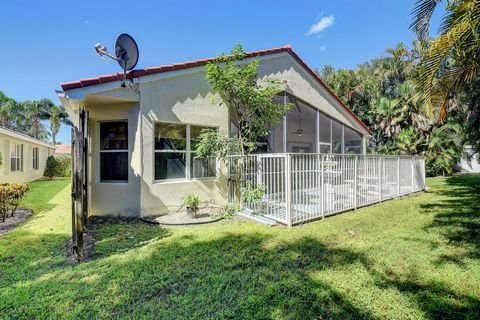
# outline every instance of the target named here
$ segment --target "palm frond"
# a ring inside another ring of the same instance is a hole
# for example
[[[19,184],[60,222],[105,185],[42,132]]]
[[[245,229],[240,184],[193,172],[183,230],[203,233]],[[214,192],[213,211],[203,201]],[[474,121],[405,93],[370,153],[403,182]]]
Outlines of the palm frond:
[[[443,0],[417,0],[414,7],[412,11],[413,20],[410,25],[410,29],[414,31],[417,35],[420,40],[425,41],[428,39],[429,33],[429,29],[431,18],[439,2]]]

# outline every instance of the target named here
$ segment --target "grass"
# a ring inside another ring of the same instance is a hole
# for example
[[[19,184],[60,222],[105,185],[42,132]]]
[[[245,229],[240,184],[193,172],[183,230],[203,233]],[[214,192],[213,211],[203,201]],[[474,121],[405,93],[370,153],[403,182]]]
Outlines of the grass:
[[[449,178],[429,179],[430,192],[408,198],[395,200],[290,229],[278,227],[271,228],[245,221],[228,221],[217,224],[169,229],[140,223],[100,224],[96,226],[98,241],[94,249],[95,260],[78,265],[69,264],[64,258],[64,246],[70,235],[70,186],[67,180],[32,183],[32,190],[22,205],[34,209],[34,217],[0,239],[0,318],[123,318],[194,319],[198,318],[287,319],[333,318],[344,319],[480,319],[480,176],[457,176]]]

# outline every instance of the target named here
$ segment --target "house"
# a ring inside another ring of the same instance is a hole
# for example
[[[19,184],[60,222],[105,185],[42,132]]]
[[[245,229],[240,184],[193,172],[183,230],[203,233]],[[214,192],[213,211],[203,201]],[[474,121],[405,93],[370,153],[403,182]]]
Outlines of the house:
[[[41,178],[43,175],[46,163],[48,157],[54,153],[54,146],[24,134],[1,127],[0,128],[0,151],[3,163],[0,167],[0,183],[18,183],[29,182]]]
[[[55,150],[54,154],[57,156],[63,156],[70,157],[71,155],[72,150],[71,149],[71,145],[58,144],[56,145],[55,146]]]
[[[458,164],[458,166],[461,172],[470,173],[480,173],[480,154],[476,152],[474,148],[469,145],[465,145],[463,155]]]
[[[184,193],[197,193],[202,200],[212,203],[224,203],[228,200],[228,170],[215,159],[200,161],[196,158],[194,148],[199,134],[203,128],[216,128],[226,134],[235,130],[230,121],[226,107],[216,102],[212,105],[214,94],[205,79],[204,68],[212,59],[197,60],[130,71],[127,76],[134,84],[125,87],[121,87],[122,73],[104,75],[61,84],[62,90],[57,93],[76,127],[82,130],[85,140],[85,169],[81,175],[87,191],[87,210],[90,215],[148,216],[162,214],[178,208]],[[279,79],[286,83],[287,89],[277,98],[280,103],[292,102],[295,107],[264,141],[259,143],[259,153],[309,153],[364,154],[370,131],[366,126],[301,59],[289,46],[277,48],[248,52],[245,59],[260,58],[259,76]]]

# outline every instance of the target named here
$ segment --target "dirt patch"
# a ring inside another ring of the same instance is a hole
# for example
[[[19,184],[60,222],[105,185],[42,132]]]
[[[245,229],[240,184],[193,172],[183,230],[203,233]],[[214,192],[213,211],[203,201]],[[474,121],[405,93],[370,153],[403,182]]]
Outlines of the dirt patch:
[[[30,217],[32,216],[32,214],[31,210],[23,208],[17,208],[17,209],[13,217],[10,217],[6,218],[5,222],[0,222],[0,236],[4,235],[10,231],[16,226],[26,220]]]

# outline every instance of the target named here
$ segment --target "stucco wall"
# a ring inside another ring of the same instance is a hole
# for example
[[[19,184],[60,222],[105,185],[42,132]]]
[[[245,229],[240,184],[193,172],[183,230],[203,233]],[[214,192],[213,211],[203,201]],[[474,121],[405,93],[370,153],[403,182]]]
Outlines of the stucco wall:
[[[46,147],[46,146],[10,136],[5,134],[0,133],[0,151],[2,154],[3,164],[0,168],[0,183],[16,183],[29,182],[37,179],[42,178],[48,156],[54,154],[54,149]],[[20,144],[24,144],[23,171],[10,172],[10,143]],[[39,169],[33,169],[33,147],[39,147]]]
[[[130,103],[128,104],[111,104],[89,107],[90,115],[89,131],[90,139],[90,144],[88,149],[89,155],[89,192],[90,196],[89,201],[89,213],[92,215],[103,215],[138,216],[140,208],[140,160],[141,152],[140,133],[138,117],[139,111],[139,105]],[[100,182],[100,168],[99,143],[100,137],[99,130],[100,122],[105,121],[114,121],[117,120],[128,120],[128,137],[129,159],[128,182],[108,183],[104,182]]]
[[[209,126],[216,126],[223,132],[228,133],[228,115],[226,106],[212,105],[212,94],[208,85],[204,79],[203,70],[196,73],[140,84],[141,98],[142,145],[143,151],[142,164],[143,172],[141,182],[141,215],[145,216],[159,214],[178,209],[184,194],[189,193],[197,193],[203,202],[216,203],[224,203],[227,195],[226,169],[221,165],[218,178],[205,178],[186,181],[154,181],[154,124],[159,121]]]

